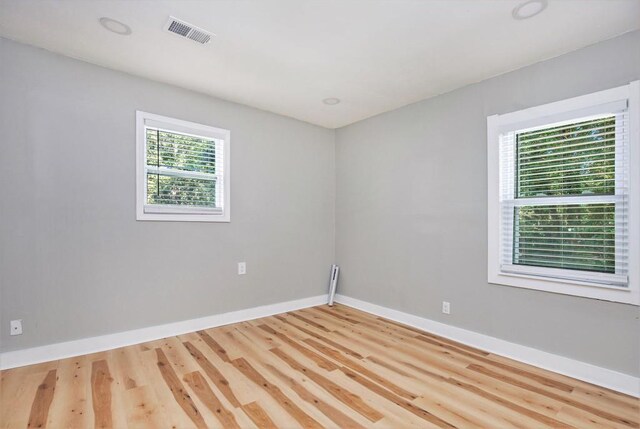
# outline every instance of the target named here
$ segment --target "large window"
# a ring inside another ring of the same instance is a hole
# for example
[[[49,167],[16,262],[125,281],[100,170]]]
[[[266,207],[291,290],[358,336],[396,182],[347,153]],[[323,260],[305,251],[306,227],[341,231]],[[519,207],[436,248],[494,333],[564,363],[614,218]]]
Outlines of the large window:
[[[640,167],[638,141],[638,82],[626,86],[534,108],[488,118],[489,178],[489,282],[638,304],[638,171]]]
[[[137,116],[137,220],[199,221],[217,221],[228,222],[230,218],[229,195],[229,131],[138,111]]]

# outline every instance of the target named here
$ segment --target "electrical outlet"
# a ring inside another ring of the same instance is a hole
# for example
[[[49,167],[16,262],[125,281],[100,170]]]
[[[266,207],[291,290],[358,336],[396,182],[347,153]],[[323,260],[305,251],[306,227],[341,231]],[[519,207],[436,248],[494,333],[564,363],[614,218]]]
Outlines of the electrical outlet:
[[[23,332],[22,324],[22,320],[20,319],[18,320],[12,320],[10,323],[10,335],[14,336],[15,335],[21,335]]]
[[[443,301],[442,304],[442,313],[446,314],[450,314],[450,303],[446,301]]]
[[[246,262],[239,262],[238,265],[238,275],[242,275],[246,274]]]

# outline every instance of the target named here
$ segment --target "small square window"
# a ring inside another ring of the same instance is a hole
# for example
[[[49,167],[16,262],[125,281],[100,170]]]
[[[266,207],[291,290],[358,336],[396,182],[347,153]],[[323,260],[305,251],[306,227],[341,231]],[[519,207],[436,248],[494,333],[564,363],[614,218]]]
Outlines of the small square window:
[[[137,220],[230,222],[229,191],[229,147],[230,131],[139,111],[137,117]]]

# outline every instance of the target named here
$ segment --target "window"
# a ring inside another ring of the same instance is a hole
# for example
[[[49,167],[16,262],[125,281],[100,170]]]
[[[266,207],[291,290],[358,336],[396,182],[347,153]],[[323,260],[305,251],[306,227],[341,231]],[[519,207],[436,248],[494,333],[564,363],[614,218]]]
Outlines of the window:
[[[490,283],[529,288],[640,305],[638,289],[639,280],[640,204],[639,179],[640,159],[638,115],[639,81],[626,86],[502,115],[488,117],[489,241],[488,271]]]
[[[230,131],[138,111],[136,115],[137,127],[137,220],[146,220],[228,222],[230,218],[229,193],[229,147]]]

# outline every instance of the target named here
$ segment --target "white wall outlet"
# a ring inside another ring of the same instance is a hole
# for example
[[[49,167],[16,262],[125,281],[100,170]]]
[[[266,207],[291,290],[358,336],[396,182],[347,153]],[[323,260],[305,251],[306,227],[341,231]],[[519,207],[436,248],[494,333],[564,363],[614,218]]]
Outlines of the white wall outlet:
[[[239,262],[238,265],[238,275],[242,275],[246,274],[246,262]]]
[[[442,313],[446,314],[450,314],[450,303],[446,301],[443,301],[442,304]]]
[[[18,320],[12,320],[10,323],[10,335],[21,335],[23,332],[22,324],[22,320]]]

